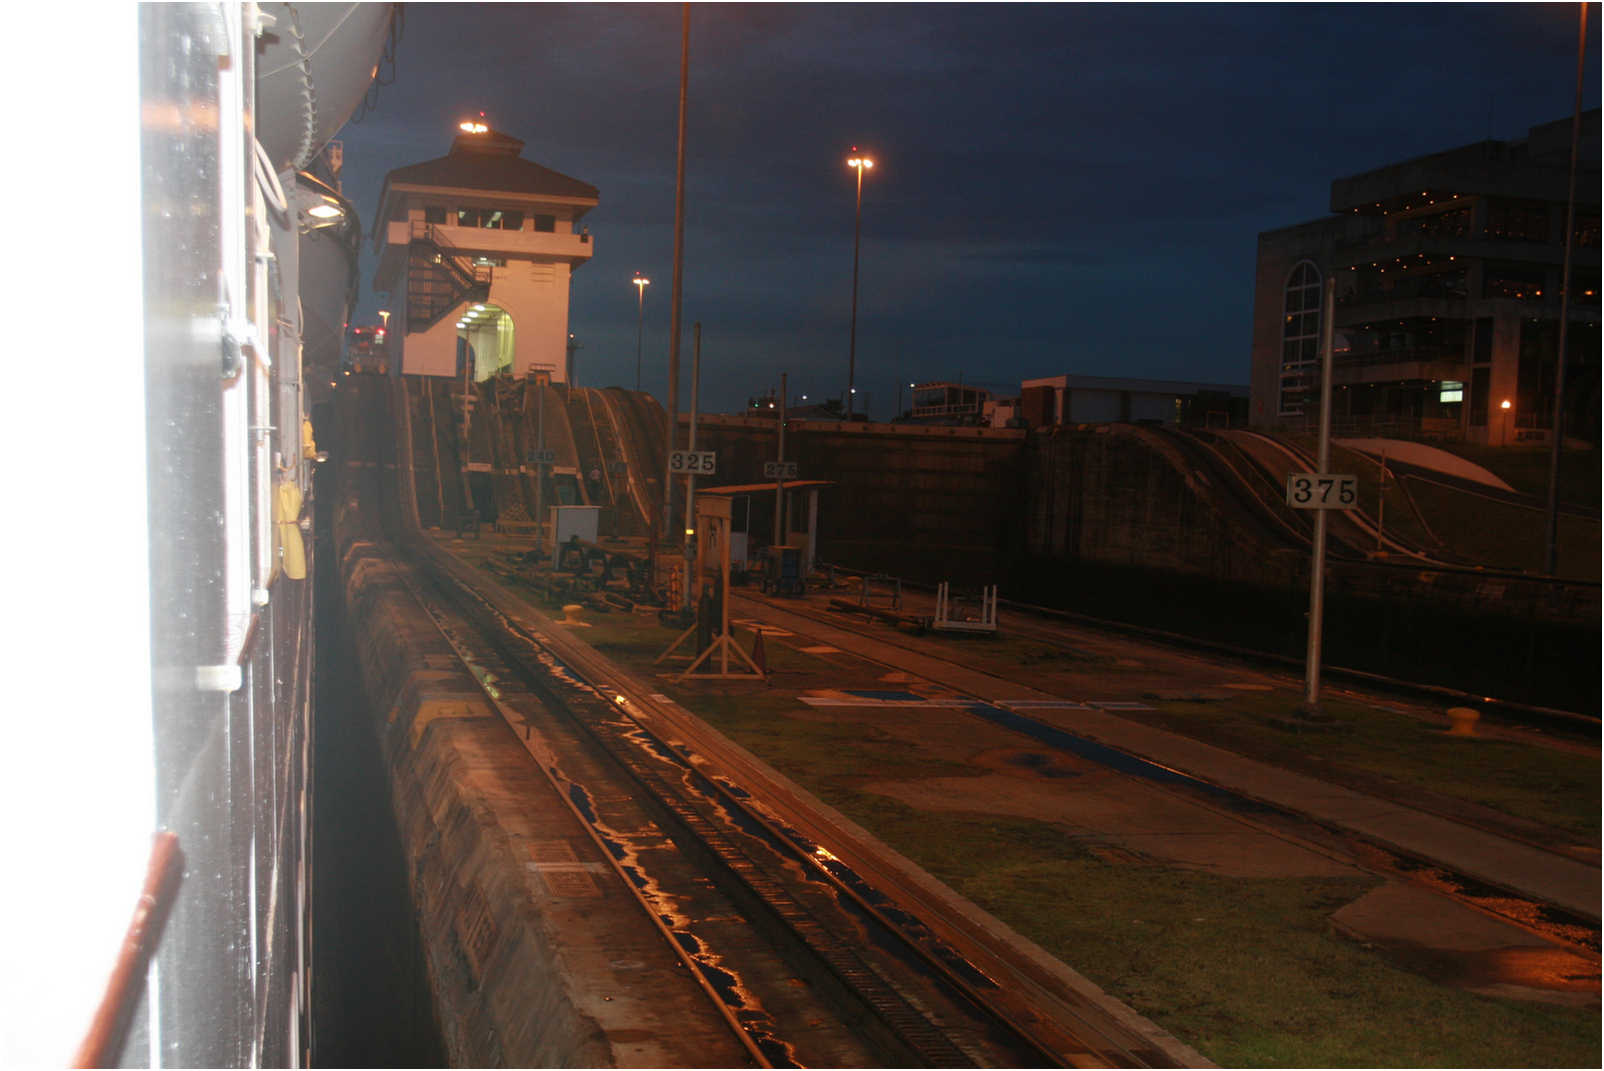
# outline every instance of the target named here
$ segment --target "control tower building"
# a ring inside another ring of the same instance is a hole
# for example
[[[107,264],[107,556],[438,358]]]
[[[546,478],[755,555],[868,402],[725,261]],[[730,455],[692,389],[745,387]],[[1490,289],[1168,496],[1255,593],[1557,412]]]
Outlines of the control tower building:
[[[470,371],[476,382],[503,372],[519,377],[542,371],[554,382],[569,381],[568,312],[571,273],[591,257],[593,246],[579,220],[599,202],[597,188],[522,158],[523,142],[476,121],[463,123],[446,156],[391,171],[386,177],[372,236],[379,259],[374,288],[388,294],[399,324],[391,323],[392,369],[403,374],[460,377]]]

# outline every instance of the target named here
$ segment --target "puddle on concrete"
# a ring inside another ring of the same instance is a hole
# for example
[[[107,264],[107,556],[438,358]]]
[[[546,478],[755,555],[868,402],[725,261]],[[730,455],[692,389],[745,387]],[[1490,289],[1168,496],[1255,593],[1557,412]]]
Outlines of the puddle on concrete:
[[[1583,1007],[1600,1004],[1600,971],[1598,963],[1555,947],[1515,946],[1484,950],[1456,950],[1435,948],[1413,942],[1390,939],[1363,942],[1397,967],[1425,977],[1438,984],[1496,997]]]

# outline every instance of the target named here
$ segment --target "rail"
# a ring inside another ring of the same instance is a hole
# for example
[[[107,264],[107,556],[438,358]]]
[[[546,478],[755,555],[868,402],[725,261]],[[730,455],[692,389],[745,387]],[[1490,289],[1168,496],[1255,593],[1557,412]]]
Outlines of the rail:
[[[928,1067],[967,1064],[973,1057],[938,1018],[933,1019],[863,957],[860,938],[841,936],[834,924],[815,914],[818,892],[801,895],[792,889],[801,873],[801,888],[823,886],[833,890],[821,903],[848,901],[885,934],[876,941],[895,940],[939,978],[985,1027],[991,1039],[1036,1066],[1061,1065],[1065,1048],[1057,1026],[998,1008],[984,990],[995,990],[996,984],[921,924],[887,902],[831,853],[804,839],[783,822],[754,808],[745,792],[708,773],[635,714],[637,704],[651,705],[608,671],[598,681],[595,667],[562,646],[547,648],[547,641],[509,623],[488,598],[442,566],[431,564],[436,586],[494,649],[498,660],[543,702],[613,758],[641,790],[631,798],[647,800],[709,853],[726,880],[745,890],[739,899],[755,898],[766,928],[781,926],[838,986],[890,1031],[903,1054]],[[537,665],[555,655],[565,669],[562,685],[553,684]],[[779,863],[757,862],[761,855],[734,842],[740,837],[755,838]],[[752,1042],[768,1056],[772,1047],[755,1037]],[[1055,1040],[1037,1040],[1043,1030]]]
[[[1398,695],[1410,695],[1451,702],[1457,705],[1473,705],[1495,716],[1503,715],[1511,721],[1574,732],[1598,733],[1604,725],[1604,720],[1595,715],[1468,692],[1434,684],[1397,678],[1364,670],[1327,664],[1321,670],[1327,677],[1366,685]],[[1009,599],[998,599],[999,607],[1057,619],[1091,628],[1141,637],[1168,645],[1204,651],[1277,667],[1302,669],[1302,661],[1294,657],[1155,628]],[[1414,574],[1423,571],[1421,565],[1406,563],[1352,562],[1352,566],[1395,570]],[[1442,569],[1487,578],[1508,577],[1568,583],[1558,578],[1532,578],[1523,573],[1507,574],[1471,569]],[[869,574],[840,565],[820,566],[838,574],[861,577]],[[933,594],[936,586],[904,579],[904,587]],[[841,603],[840,609],[858,610],[857,606],[844,600],[831,600]]]
[[[165,832],[155,834],[144,883],[105,992],[71,1064],[76,1068],[92,1068],[117,1066],[130,1025],[144,990],[144,982],[181,882],[184,858],[176,834]]]

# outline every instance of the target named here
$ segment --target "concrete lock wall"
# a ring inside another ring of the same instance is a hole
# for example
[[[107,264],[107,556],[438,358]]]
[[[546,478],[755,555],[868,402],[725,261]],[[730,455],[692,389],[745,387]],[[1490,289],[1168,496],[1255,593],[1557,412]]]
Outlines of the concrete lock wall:
[[[375,730],[392,779],[395,815],[408,858],[431,986],[449,1060],[452,1066],[604,1066],[614,1062],[611,1047],[556,960],[562,912],[527,866],[527,842],[540,835],[542,823],[526,802],[545,788],[526,756],[402,584],[397,565],[384,547],[352,536],[348,520],[335,526],[341,540],[343,592],[360,662],[361,677],[378,718]]]
[[[1019,545],[1025,431],[1010,429],[926,427],[825,421],[797,421],[787,426],[785,457],[799,463],[799,479],[826,479],[834,482],[819,493],[819,561],[931,583],[946,580],[961,584],[994,583],[996,561]],[[711,484],[765,484],[762,465],[776,457],[777,424],[772,418],[700,417],[697,448],[718,453],[718,471]],[[753,498],[751,529],[755,542],[772,541],[772,496]]]

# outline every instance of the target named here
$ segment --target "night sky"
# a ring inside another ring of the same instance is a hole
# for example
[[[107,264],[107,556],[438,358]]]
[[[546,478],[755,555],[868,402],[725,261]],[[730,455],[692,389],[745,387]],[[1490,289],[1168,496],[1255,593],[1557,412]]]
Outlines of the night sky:
[[[1520,138],[1531,124],[1569,117],[1574,93],[1576,5],[796,5],[693,5],[691,18],[681,405],[688,405],[691,322],[703,323],[703,410],[733,411],[789,374],[792,399],[839,394],[846,389],[855,174],[843,162],[854,144],[877,160],[865,181],[857,346],[858,409],[889,419],[900,382],[959,378],[1013,395],[1021,378],[1067,373],[1247,383],[1257,233],[1325,215],[1332,179],[1485,138]],[[680,5],[409,4],[393,79],[364,118],[344,128],[344,188],[370,229],[386,171],[446,154],[458,120],[482,110],[491,126],[526,141],[524,157],[599,187],[601,204],[586,217],[596,255],[574,275],[570,327],[580,343],[576,378],[582,386],[634,385],[637,269],[647,276],[643,388],[665,398],[670,321]],[[1600,106],[1597,4],[1590,7],[1586,107]],[[377,322],[372,259],[366,244],[357,322]]]

